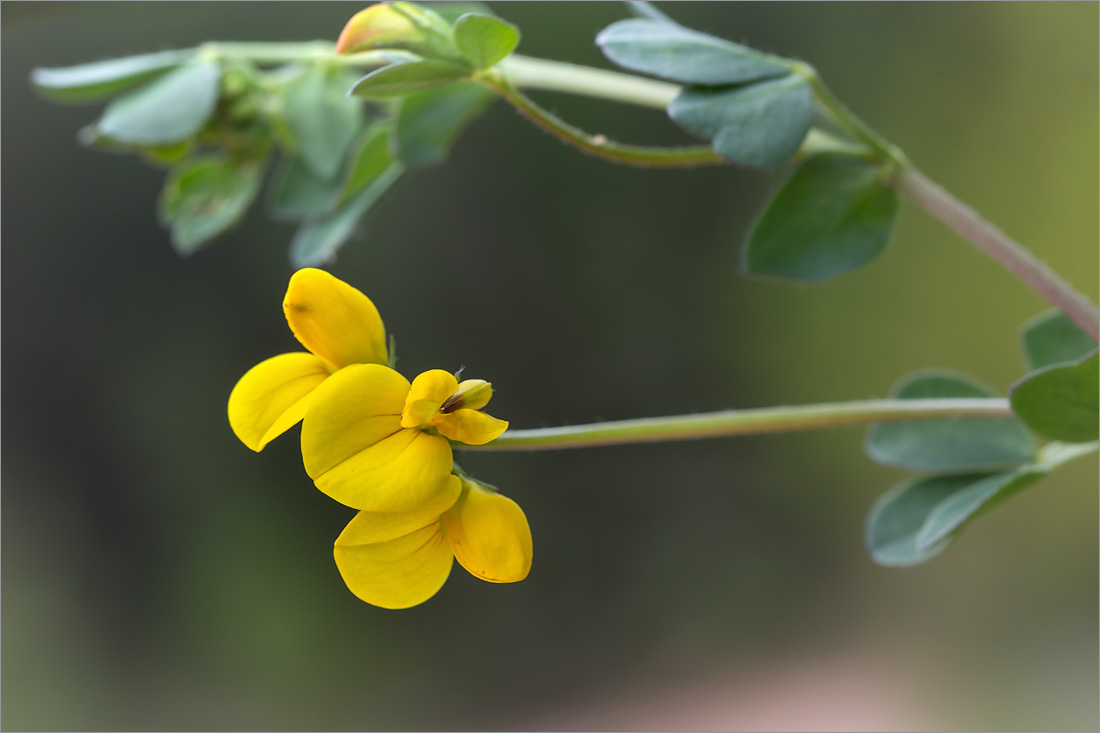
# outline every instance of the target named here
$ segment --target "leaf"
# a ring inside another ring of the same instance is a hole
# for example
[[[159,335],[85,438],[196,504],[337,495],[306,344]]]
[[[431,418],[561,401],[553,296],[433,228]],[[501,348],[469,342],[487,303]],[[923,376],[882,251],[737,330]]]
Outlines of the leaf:
[[[446,0],[439,2],[417,3],[422,7],[434,12],[446,22],[453,25],[461,16],[472,13],[488,16],[494,16],[493,12],[487,4],[480,2],[468,2],[457,0]]]
[[[789,74],[791,66],[778,59],[737,44],[678,26],[649,19],[635,18],[615,22],[599,33],[595,41],[610,61],[624,68],[687,84],[712,85],[738,84]]]
[[[295,143],[297,155],[317,177],[327,181],[335,180],[341,170],[349,147],[363,126],[362,103],[347,96],[348,89],[354,82],[354,77],[337,70],[330,70],[319,64],[311,64],[298,76],[289,83],[285,90],[283,117]]]
[[[485,69],[493,66],[511,54],[519,44],[520,34],[515,26],[496,17],[471,13],[461,16],[453,26],[454,40],[460,52],[476,69]]]
[[[935,506],[924,521],[915,539],[917,551],[928,551],[981,514],[989,510],[1046,475],[1047,471],[1041,468],[1028,466],[1013,472],[993,474],[977,480],[951,494]]]
[[[447,62],[431,60],[423,60],[393,64],[380,68],[361,78],[352,88],[351,92],[354,96],[368,98],[381,98],[406,95],[444,85],[469,76],[470,70]]]
[[[106,108],[97,125],[98,131],[104,136],[123,143],[152,146],[173,144],[192,137],[201,130],[213,113],[219,96],[220,70],[216,63],[208,61],[194,61],[179,67],[143,86],[112,101]]]
[[[350,200],[376,180],[391,167],[394,161],[390,151],[390,128],[388,124],[379,123],[374,125],[362,134],[354,146],[346,173],[341,187],[340,198],[341,203]]]
[[[194,159],[170,172],[160,199],[161,220],[171,227],[172,246],[182,255],[190,254],[240,221],[258,194],[262,177],[262,167],[259,163],[234,161],[217,155]]]
[[[753,226],[743,251],[742,267],[745,274],[805,282],[823,281],[865,265],[881,252],[888,242],[897,212],[897,193],[883,181],[875,167],[861,159],[837,153],[824,153],[810,157],[787,179]]]
[[[918,547],[917,538],[929,515],[939,504],[985,475],[941,475],[907,480],[896,486],[878,499],[872,507],[865,524],[865,544],[875,563],[887,566],[912,566],[928,560],[943,551],[950,540],[944,540],[934,546],[923,549]]]
[[[807,80],[801,75],[792,74],[735,88],[715,89],[687,88],[676,97],[668,107],[669,116],[690,132],[712,140],[715,151],[733,162],[760,167],[777,165],[787,160],[795,154],[812,125],[814,110],[813,94]]]
[[[1096,348],[1096,343],[1067,316],[1059,310],[1050,310],[1027,321],[1021,326],[1020,335],[1021,346],[1030,370],[1034,370],[1057,363],[1077,361]]]
[[[968,470],[1024,463],[1035,459],[1036,446],[1020,422],[1012,419],[957,418],[949,419],[874,424],[868,431],[864,448],[870,458],[882,464],[915,470]],[[904,399],[980,398],[997,396],[995,392],[979,382],[961,374],[948,371],[926,370],[906,376],[890,391],[893,398]]]
[[[326,181],[318,177],[297,157],[288,157],[283,162],[273,187],[269,206],[272,216],[281,219],[304,219],[318,216],[330,210],[336,203],[340,195],[341,185],[338,181]]]
[[[396,114],[396,133],[394,141],[396,156],[410,166],[425,166],[438,164],[443,162],[455,140],[471,121],[482,114],[495,97],[490,90],[475,82],[457,82],[445,87],[407,96],[400,101]]]
[[[73,66],[54,68],[35,68],[31,74],[31,82],[44,95],[56,101],[79,103],[87,103],[102,100],[134,85],[178,66],[194,56],[194,49],[159,52],[113,59]]]
[[[290,257],[292,265],[297,268],[320,265],[329,261],[352,234],[359,220],[370,208],[400,177],[404,167],[399,163],[395,163],[369,186],[341,208],[303,224],[296,233],[290,247]]]
[[[1098,356],[1095,352],[1076,364],[1053,364],[1031,373],[1010,388],[1009,395],[1013,411],[1033,431],[1051,439],[1069,442],[1097,441],[1099,432],[1098,413],[1100,409],[1100,386],[1098,382]]]

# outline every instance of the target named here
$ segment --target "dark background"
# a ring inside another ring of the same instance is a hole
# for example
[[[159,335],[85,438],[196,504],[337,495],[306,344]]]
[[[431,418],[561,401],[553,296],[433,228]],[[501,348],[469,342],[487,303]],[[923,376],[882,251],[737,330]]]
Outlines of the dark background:
[[[280,312],[292,227],[270,223],[259,210],[215,247],[181,261],[156,223],[155,202],[164,174],[129,158],[80,149],[74,135],[97,111],[42,102],[27,85],[29,70],[218,40],[333,40],[359,4],[3,4],[3,248],[3,728],[8,729],[409,729],[419,728],[1096,729],[1098,721],[1096,457],[1073,464],[979,521],[941,557],[910,571],[875,567],[862,549],[862,520],[875,497],[904,476],[864,459],[858,430],[548,453],[468,455],[462,464],[519,501],[530,520],[537,550],[531,577],[516,586],[490,586],[457,569],[434,600],[404,613],[365,606],[346,590],[331,560],[331,543],[353,513],[316,491],[302,470],[294,431],[256,456],[235,440],[225,420],[225,401],[238,376],[262,358],[296,348]],[[904,373],[927,366],[959,368],[1002,390],[1023,373],[1015,329],[1046,304],[907,201],[890,248],[876,264],[824,287],[796,288],[751,282],[736,276],[737,244],[778,173],[731,170],[656,172],[612,167],[557,144],[499,103],[460,140],[446,166],[414,172],[373,213],[330,270],[368,293],[397,337],[403,373],[462,367],[496,385],[491,412],[522,428],[718,409],[879,397]],[[1093,3],[867,4],[711,4],[665,4],[689,26],[812,62],[844,101],[932,175],[1097,299],[1097,6]],[[524,31],[520,52],[607,67],[592,38],[625,11],[620,4],[494,4]],[[684,140],[660,112],[544,93],[535,96],[575,123],[632,143]]]

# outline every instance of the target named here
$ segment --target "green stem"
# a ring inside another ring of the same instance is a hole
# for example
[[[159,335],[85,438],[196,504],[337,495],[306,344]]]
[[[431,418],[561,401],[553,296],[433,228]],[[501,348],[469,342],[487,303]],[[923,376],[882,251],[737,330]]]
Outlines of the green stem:
[[[972,209],[913,167],[904,168],[895,184],[929,213],[1002,265],[1070,318],[1095,341],[1100,340],[1100,313],[1094,304],[1042,261]]]
[[[675,147],[663,148],[628,145],[612,141],[602,135],[592,135],[564,121],[538,105],[532,100],[523,94],[500,74],[482,74],[478,80],[495,91],[524,116],[538,127],[568,145],[591,155],[614,163],[649,168],[676,168],[727,165],[728,161],[708,146]]]
[[[583,425],[523,430],[510,430],[489,444],[482,446],[454,445],[457,449],[490,451],[543,450],[622,444],[660,442],[841,427],[887,422],[956,418],[1011,418],[1013,414],[1007,400],[997,398],[873,400],[725,411],[701,414],[617,421]]]

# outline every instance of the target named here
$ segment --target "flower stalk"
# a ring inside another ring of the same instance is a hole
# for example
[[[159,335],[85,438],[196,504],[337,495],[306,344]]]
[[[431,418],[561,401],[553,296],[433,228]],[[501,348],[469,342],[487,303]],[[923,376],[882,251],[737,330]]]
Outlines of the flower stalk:
[[[1013,414],[1007,400],[999,398],[960,398],[956,399],[887,399],[721,411],[710,413],[604,422],[594,424],[522,430],[509,430],[492,442],[481,446],[454,445],[455,449],[491,451],[549,450],[610,445],[674,441],[855,426],[884,422],[963,418],[1012,418]]]

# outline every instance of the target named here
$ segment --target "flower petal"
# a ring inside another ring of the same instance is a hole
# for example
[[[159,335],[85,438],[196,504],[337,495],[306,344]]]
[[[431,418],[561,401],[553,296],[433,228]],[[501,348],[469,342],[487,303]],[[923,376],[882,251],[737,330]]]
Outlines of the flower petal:
[[[437,524],[440,516],[454,505],[461,493],[462,484],[457,476],[451,475],[444,490],[427,502],[407,512],[375,512],[361,511],[343,532],[337,542],[344,545],[372,544],[392,540],[429,525]]]
[[[339,502],[355,508],[376,512],[407,512],[433,499],[446,490],[453,463],[450,445],[445,439],[427,434],[417,429],[402,429],[395,434],[356,454],[345,461],[314,478],[317,488]]]
[[[373,605],[391,609],[406,608],[420,604],[432,597],[445,583],[453,564],[451,552],[438,521],[406,535],[382,542],[367,544],[349,543],[359,532],[357,526],[363,516],[361,512],[347,527],[335,543],[334,556],[338,569],[349,589],[362,600]]]
[[[470,445],[482,445],[491,441],[500,436],[508,427],[509,423],[473,409],[458,409],[452,413],[438,416],[433,423],[440,434],[450,439]]]
[[[395,371],[380,365],[369,364],[346,367],[333,374],[317,391],[306,414],[302,434],[303,459],[307,473],[314,478],[381,440],[400,431],[400,416],[409,387],[408,381]]]
[[[323,359],[335,369],[358,363],[387,364],[387,352],[384,327],[379,314],[373,303],[360,291],[322,270],[306,268],[293,273],[282,305],[289,325],[296,338],[310,351]]]
[[[504,583],[522,581],[529,572],[532,560],[532,538],[527,520],[521,508],[512,500],[502,495],[483,489],[474,482],[464,480],[462,495],[454,506],[442,516],[452,551],[461,565],[478,578],[492,582]]]
[[[412,428],[427,424],[443,403],[456,392],[458,385],[457,379],[451,374],[443,370],[435,369],[421,373],[413,381],[403,408],[401,423],[402,427]]]
[[[238,438],[251,449],[258,452],[269,442],[302,419],[314,391],[329,375],[323,361],[313,354],[297,352],[284,354],[265,360],[248,371],[238,382],[232,391],[228,403],[228,415],[230,426]]]

